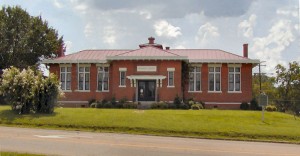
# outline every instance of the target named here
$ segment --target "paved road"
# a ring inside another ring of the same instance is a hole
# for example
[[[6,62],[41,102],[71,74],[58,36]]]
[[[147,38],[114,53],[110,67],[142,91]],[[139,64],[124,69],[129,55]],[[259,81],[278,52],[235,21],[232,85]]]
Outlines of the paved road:
[[[0,127],[0,151],[13,151],[37,153],[52,155],[80,155],[115,156],[123,155],[124,156],[174,156],[188,155],[223,156],[283,156],[300,156],[300,145],[287,144],[269,143],[246,142],[238,141],[227,141],[183,138],[164,137],[137,135],[102,133],[79,132],[73,131],[51,130],[5,127]]]

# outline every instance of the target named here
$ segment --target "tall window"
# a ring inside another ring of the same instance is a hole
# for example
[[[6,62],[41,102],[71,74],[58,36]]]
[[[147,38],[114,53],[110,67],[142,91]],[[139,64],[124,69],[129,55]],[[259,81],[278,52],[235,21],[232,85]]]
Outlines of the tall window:
[[[60,67],[60,75],[61,89],[64,90],[71,90],[71,67]]]
[[[109,89],[109,67],[103,67],[99,66],[98,69],[98,91],[108,91]]]
[[[189,70],[189,91],[201,91],[201,67],[190,67]]]
[[[221,67],[209,67],[209,91],[221,91]]]
[[[79,67],[79,77],[78,90],[90,90],[90,67]]]
[[[122,87],[126,87],[126,71],[120,71],[120,86]]]
[[[240,79],[241,76],[240,67],[229,67],[229,91],[241,91],[241,87],[239,86],[241,86]]]
[[[175,74],[174,76],[175,68],[167,68],[168,74],[168,83],[167,87],[174,87],[175,83],[174,85],[174,78]]]

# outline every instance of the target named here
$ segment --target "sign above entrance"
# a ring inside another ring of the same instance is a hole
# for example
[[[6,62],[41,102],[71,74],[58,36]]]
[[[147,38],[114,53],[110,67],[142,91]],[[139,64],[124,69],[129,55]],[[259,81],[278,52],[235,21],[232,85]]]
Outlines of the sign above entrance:
[[[157,66],[137,66],[137,72],[156,72],[157,70]]]

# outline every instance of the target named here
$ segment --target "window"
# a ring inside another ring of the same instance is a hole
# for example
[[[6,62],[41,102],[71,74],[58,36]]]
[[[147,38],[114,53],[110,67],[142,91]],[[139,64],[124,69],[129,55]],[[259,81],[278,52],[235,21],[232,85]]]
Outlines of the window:
[[[67,66],[69,67],[60,67],[60,75],[61,89],[64,90],[71,90],[71,66]]]
[[[241,85],[240,80],[241,74],[240,67],[231,67],[227,68],[229,69],[229,88],[228,86],[229,91],[241,91],[241,87],[240,87]]]
[[[99,66],[98,69],[98,91],[108,91],[109,89],[109,67],[103,67]]]
[[[189,70],[189,91],[193,92],[194,91],[201,91],[201,67],[190,67]]]
[[[79,72],[78,78],[79,76],[78,83],[78,90],[90,90],[90,67],[84,66],[80,66],[78,70],[79,70],[78,74]]]
[[[216,67],[217,66],[213,67],[209,67],[209,91],[221,91],[221,67]]]
[[[121,86],[125,87],[126,85],[126,71],[120,71],[120,86]]]
[[[174,87],[174,74],[175,68],[167,68],[168,74],[168,83],[167,87]]]

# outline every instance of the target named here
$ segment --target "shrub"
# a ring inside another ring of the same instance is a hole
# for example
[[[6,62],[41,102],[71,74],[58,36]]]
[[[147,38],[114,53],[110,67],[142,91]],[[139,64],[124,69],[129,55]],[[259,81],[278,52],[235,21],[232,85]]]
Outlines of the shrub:
[[[90,99],[88,102],[89,106],[93,103],[97,102],[96,101],[96,99]]]
[[[136,102],[126,102],[123,104],[123,108],[132,109],[136,109],[138,105],[138,103]]]
[[[113,108],[118,108],[117,104],[116,99],[115,97],[112,97],[111,102]]]
[[[97,103],[95,102],[91,104],[90,107],[91,108],[96,108]]]
[[[191,104],[191,109],[194,110],[198,110],[203,109],[203,108],[202,104],[193,104],[192,106]]]
[[[277,107],[273,105],[268,105],[265,107],[266,111],[272,112],[273,111],[277,111]]]
[[[112,108],[112,103],[108,101],[102,104],[103,106],[103,108]]]
[[[51,73],[48,77],[44,77],[40,71],[35,71],[29,68],[25,69],[21,71],[14,67],[10,67],[12,68],[5,69],[0,83],[0,94],[6,97],[7,102],[12,105],[12,109],[20,114],[33,112],[36,113],[51,113],[54,111],[54,107],[57,102],[58,98],[64,95],[60,88],[59,82],[56,76]]]
[[[181,99],[177,94],[176,97],[174,99],[173,104],[177,107],[175,108],[180,108],[181,103]]]
[[[242,102],[240,106],[240,109],[243,110],[248,110],[249,108],[249,104],[246,102]]]
[[[150,107],[153,109],[167,109],[168,108],[168,104],[166,102],[160,101],[161,102],[153,103],[152,103]]]
[[[102,103],[103,102],[98,101],[96,104],[96,108],[103,108],[104,107]]]
[[[250,109],[253,110],[259,110],[258,102],[257,102],[256,98],[253,98],[250,102]]]

